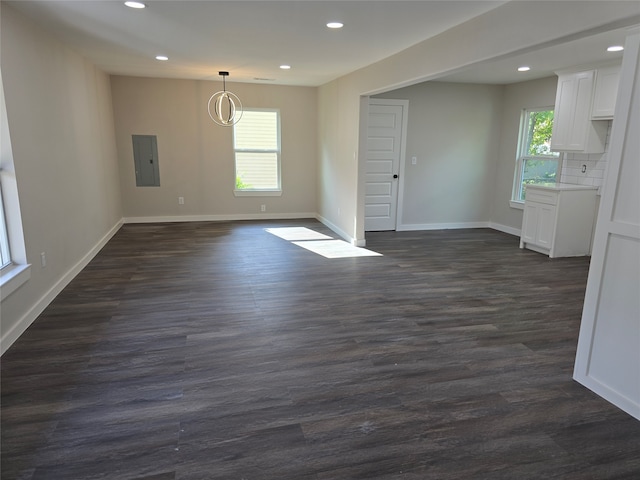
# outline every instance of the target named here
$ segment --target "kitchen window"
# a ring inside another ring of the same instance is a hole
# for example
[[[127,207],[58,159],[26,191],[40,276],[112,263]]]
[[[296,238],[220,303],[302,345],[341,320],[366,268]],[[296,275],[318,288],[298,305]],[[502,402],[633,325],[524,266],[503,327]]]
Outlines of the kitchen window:
[[[552,108],[546,108],[528,109],[523,111],[520,128],[520,138],[518,146],[518,154],[513,188],[512,201],[520,205],[525,201],[527,185],[555,183],[560,169],[560,159],[559,152],[552,152],[550,148],[551,136],[553,124],[554,112]]]
[[[273,109],[245,109],[239,122],[234,125],[235,181],[235,187],[234,192],[236,196],[252,196],[281,195],[280,132],[280,117],[279,110]]]

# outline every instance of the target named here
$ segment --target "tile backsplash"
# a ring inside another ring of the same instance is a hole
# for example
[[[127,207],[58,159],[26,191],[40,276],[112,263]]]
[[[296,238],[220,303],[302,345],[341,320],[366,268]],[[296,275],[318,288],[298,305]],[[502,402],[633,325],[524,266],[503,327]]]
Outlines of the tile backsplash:
[[[608,130],[604,153],[594,154],[568,153],[565,154],[561,173],[560,182],[563,183],[585,185],[591,185],[599,187],[599,194],[604,181],[606,168],[610,134],[611,132],[611,122],[610,120]]]

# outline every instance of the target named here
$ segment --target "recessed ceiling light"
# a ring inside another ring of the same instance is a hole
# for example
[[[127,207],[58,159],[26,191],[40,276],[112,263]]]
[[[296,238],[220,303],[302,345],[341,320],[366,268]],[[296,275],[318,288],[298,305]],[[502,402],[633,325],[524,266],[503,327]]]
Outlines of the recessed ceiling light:
[[[168,57],[164,55],[158,55],[154,58],[156,58],[156,60],[163,61],[167,61],[168,59]]]
[[[141,9],[145,8],[146,6],[144,3],[136,1],[127,1],[123,3],[130,8]]]
[[[609,46],[607,49],[608,52],[618,52],[624,50],[624,47],[620,45],[612,45],[614,46]]]
[[[286,70],[291,69],[291,66],[290,65],[282,64],[284,65],[280,65],[280,69]]]
[[[338,29],[343,27],[344,26],[343,23],[339,22],[330,22],[326,24],[327,27],[333,29]]]
[[[530,70],[530,67],[528,66],[521,66],[520,68],[519,66],[517,70],[520,72],[525,72]]]

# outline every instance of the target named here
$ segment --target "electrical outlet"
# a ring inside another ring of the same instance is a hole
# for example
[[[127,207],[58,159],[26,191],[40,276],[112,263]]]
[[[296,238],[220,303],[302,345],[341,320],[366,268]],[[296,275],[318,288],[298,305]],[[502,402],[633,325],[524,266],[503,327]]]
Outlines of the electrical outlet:
[[[178,204],[180,205],[184,205],[184,197],[180,196],[179,198],[178,196]]]
[[[260,208],[261,212],[266,212],[266,205],[264,204],[262,204]]]
[[[45,252],[41,252],[40,256],[41,258],[41,266],[42,268],[46,267],[46,256]]]

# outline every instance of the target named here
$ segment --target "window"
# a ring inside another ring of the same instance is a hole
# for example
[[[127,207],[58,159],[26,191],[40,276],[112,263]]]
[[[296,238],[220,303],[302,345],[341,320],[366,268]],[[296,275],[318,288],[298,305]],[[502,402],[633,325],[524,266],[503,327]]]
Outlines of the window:
[[[5,170],[0,169],[0,286],[0,301],[2,301],[14,292],[30,278],[30,266],[27,262],[21,223],[15,219],[19,217],[19,211],[16,213],[17,203],[17,191],[15,187],[15,178]],[[11,149],[6,149],[2,156],[0,163],[8,160],[4,155]]]
[[[526,186],[532,184],[555,183],[559,168],[559,152],[551,152],[550,143],[553,123],[554,111],[548,108],[538,109],[524,110],[521,122],[521,131],[512,200],[516,202],[524,202],[526,194]]]
[[[27,261],[18,199],[14,163],[11,145],[2,78],[0,73],[0,301],[2,301],[30,279],[30,266]]]
[[[235,195],[281,195],[280,142],[280,124],[279,111],[270,109],[245,109],[240,121],[234,125],[235,179]]]
[[[2,191],[0,186],[0,270],[7,266],[11,264],[11,258],[9,250],[9,245],[6,225],[4,213],[4,206],[2,200]]]

